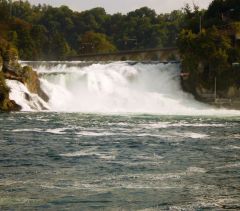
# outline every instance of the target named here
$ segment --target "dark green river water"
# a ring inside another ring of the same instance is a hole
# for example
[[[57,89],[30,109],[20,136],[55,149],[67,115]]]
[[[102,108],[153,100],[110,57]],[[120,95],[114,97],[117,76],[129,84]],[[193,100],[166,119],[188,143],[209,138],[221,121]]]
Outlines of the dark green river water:
[[[141,115],[106,115],[71,113],[58,113],[25,112],[9,114],[0,114],[0,210],[174,210],[217,210],[240,210],[240,117],[200,117]]]

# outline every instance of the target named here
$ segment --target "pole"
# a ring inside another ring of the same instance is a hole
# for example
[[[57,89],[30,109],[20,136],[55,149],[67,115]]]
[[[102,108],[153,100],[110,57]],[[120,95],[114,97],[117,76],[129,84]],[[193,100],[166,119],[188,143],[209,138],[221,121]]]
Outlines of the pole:
[[[217,95],[217,78],[215,76],[215,80],[214,91],[214,95],[215,101],[216,103]]]
[[[12,0],[9,0],[10,8],[10,18],[12,18]]]
[[[202,30],[202,17],[200,13],[199,27],[199,31],[201,34]]]

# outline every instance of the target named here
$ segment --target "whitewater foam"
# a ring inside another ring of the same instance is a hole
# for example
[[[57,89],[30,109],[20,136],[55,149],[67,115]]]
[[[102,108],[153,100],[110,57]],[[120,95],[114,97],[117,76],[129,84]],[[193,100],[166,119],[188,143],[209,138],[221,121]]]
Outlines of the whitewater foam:
[[[97,150],[97,147],[92,147],[92,148],[80,150],[81,151],[72,152],[68,153],[60,154],[60,156],[65,157],[70,157],[68,158],[75,157],[80,157],[93,156],[103,160],[114,160],[116,157],[117,153],[115,151],[107,152],[102,152]]]
[[[80,62],[56,63],[46,63],[40,63],[37,69],[41,77],[41,87],[49,96],[48,108],[52,111],[73,112],[102,113],[147,113],[167,115],[240,115],[240,111],[232,111],[224,109],[216,109],[195,101],[191,95],[184,93],[181,89],[178,64],[165,64],[157,63],[151,64],[119,62],[104,64],[91,64],[87,66],[79,66]],[[28,110],[33,107],[21,97],[18,96],[22,93],[13,91],[12,99],[17,99],[21,104],[24,110]],[[8,85],[15,91],[16,87],[13,83]],[[38,106],[36,109],[39,110]]]
[[[84,131],[76,133],[77,135],[82,136],[111,136],[116,135],[114,133],[104,132],[103,133],[95,132],[87,131]]]
[[[194,139],[204,139],[210,136],[206,135],[208,134],[196,133],[190,132],[187,132],[183,133],[176,133],[176,136],[184,137],[188,137]]]
[[[49,107],[47,103],[43,100],[36,94],[34,94],[30,93],[28,89],[24,86],[24,84],[18,81],[12,80],[6,80],[7,85],[10,87],[10,93],[9,98],[13,100],[19,105],[23,108],[21,109],[25,111],[41,110],[45,109],[49,109]]]

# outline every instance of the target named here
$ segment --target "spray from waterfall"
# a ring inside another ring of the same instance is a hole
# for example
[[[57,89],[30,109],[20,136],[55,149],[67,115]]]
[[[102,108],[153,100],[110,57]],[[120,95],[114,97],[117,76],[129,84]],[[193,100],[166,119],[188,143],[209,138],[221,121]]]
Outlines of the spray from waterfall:
[[[189,94],[183,92],[180,85],[179,68],[179,64],[145,63],[115,62],[111,63],[86,64],[82,62],[44,62],[40,63],[35,63],[35,68],[39,73],[41,77],[41,85],[44,91],[48,94],[50,99],[47,105],[50,111],[68,112],[121,113],[147,113],[169,115],[207,115],[234,114],[240,112],[225,110],[217,110],[204,104],[198,102]],[[26,110],[34,106],[26,106],[26,102],[21,95],[16,93],[13,97]]]

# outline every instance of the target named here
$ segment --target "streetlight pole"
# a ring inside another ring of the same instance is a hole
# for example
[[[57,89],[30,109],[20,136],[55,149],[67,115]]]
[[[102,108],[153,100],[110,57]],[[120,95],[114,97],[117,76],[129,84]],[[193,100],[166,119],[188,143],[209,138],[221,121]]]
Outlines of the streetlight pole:
[[[12,0],[8,0],[9,4],[10,19],[11,17],[12,19]]]
[[[215,101],[216,103],[217,95],[217,78],[215,76],[214,85],[214,95]]]
[[[200,13],[200,15],[199,19],[200,17],[199,22],[199,31],[201,34],[202,30],[202,17]]]
[[[10,18],[12,18],[12,0],[9,0],[10,8]]]

